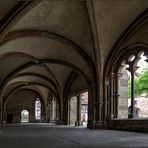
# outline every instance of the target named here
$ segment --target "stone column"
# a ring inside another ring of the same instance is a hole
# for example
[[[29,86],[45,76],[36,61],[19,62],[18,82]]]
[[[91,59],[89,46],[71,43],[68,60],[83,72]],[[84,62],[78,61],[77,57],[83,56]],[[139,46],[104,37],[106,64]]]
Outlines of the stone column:
[[[134,116],[134,91],[135,93],[134,86],[134,70],[129,71],[131,72],[131,113],[130,118],[133,118]]]
[[[110,119],[113,118],[114,108],[114,97],[113,99],[114,93],[114,73],[111,73],[110,76],[110,88],[109,92],[110,90],[109,104],[109,113]]]
[[[48,102],[46,100],[45,109],[45,121],[47,124],[48,120]]]
[[[118,78],[122,76],[122,74],[118,73],[116,74],[114,74],[114,93],[113,91],[114,95],[113,97],[114,99],[114,110],[113,115],[114,113],[114,118],[117,118],[118,116],[118,96],[119,98],[118,89]]]
[[[50,106],[51,105],[47,104],[47,108],[46,112],[47,110],[46,115],[46,121],[49,122],[50,122]]]
[[[50,99],[49,104],[49,122],[51,122],[52,118],[52,101]]]
[[[64,98],[63,111],[62,112],[63,116],[62,114],[63,119],[61,120],[61,124],[67,125],[69,121],[68,120],[68,110],[69,106],[68,102],[69,102],[67,97],[65,98]]]
[[[136,61],[137,58],[136,57],[133,61],[129,61],[128,65],[129,63],[129,68],[126,69],[131,73],[131,112],[129,116],[129,118],[133,118],[134,116],[134,97],[135,93],[134,86],[134,75],[135,71],[140,67],[138,67],[135,65]]]
[[[105,82],[104,86],[105,84],[105,86],[104,90],[105,88],[104,92],[105,90],[104,95],[104,121],[106,121],[108,117],[109,112],[108,114],[109,107],[108,104],[108,92],[109,82]]]
[[[93,83],[89,86],[88,91],[88,97],[89,95],[88,100],[88,122],[87,127],[90,128],[96,128],[96,85],[97,84]],[[99,119],[100,117],[101,112],[99,115]]]
[[[70,117],[71,115],[71,104],[70,106],[71,102],[71,100],[72,99],[68,98],[68,125],[72,124],[70,123],[71,119]]]
[[[109,89],[110,93],[110,97],[108,101],[109,102],[109,106],[110,110],[109,108],[110,115],[110,118],[117,118],[118,110],[118,95],[119,97],[118,92],[118,74],[116,73],[111,73],[110,76],[110,91]]]
[[[78,126],[82,125],[81,120],[81,95],[79,93],[77,96],[77,121],[75,123],[76,126]]]

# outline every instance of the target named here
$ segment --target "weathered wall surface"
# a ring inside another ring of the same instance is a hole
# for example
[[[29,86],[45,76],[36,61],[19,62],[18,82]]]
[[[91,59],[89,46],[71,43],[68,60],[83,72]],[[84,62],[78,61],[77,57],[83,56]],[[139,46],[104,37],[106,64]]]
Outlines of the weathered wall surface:
[[[135,119],[119,120],[118,119],[116,120],[117,119],[109,121],[109,125],[108,123],[109,127],[108,127],[109,129],[122,130],[132,131],[143,132],[148,132],[148,121],[147,119],[141,120]]]
[[[34,122],[35,120],[35,101],[38,96],[35,92],[30,91],[26,90],[22,90],[18,91],[9,97],[8,100],[5,111],[5,118],[7,121],[7,114],[10,113],[8,114],[13,114],[13,118],[12,121],[13,123],[17,123],[21,122],[21,111],[24,110],[28,110],[29,112],[29,122]]]

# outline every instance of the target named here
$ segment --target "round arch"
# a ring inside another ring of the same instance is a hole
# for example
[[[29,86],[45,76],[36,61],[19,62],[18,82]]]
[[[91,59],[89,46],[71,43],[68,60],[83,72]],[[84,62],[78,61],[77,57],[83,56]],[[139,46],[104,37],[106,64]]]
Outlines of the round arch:
[[[41,103],[41,116],[44,120],[45,116],[44,114],[46,111],[46,107],[44,103],[44,101],[42,97],[37,90],[34,90],[29,88],[25,88],[21,87],[23,88],[17,89],[17,91],[12,93],[11,95],[14,95],[12,94],[20,91],[27,91],[34,92],[36,94],[36,98],[38,97],[40,99]],[[5,111],[7,111],[7,104],[10,99],[11,99],[10,95],[7,99],[7,101],[5,105]],[[3,116],[5,120],[5,113]],[[36,101],[35,97],[34,100],[35,98],[34,102],[35,104],[35,99]],[[25,109],[27,108],[22,108]],[[34,108],[33,107],[33,109],[34,109]],[[33,114],[32,113],[32,115],[33,115]]]
[[[35,91],[39,94],[40,94],[41,98],[43,98],[44,97],[41,91],[34,85],[33,84],[34,90],[32,87],[31,89],[32,86],[29,88],[26,88],[26,85],[28,87],[28,85],[24,84],[18,84],[18,86],[17,86],[10,91],[5,97],[4,95],[3,103],[4,109],[5,107],[5,106],[8,100],[9,96],[10,96],[14,93],[19,90],[25,89],[28,90],[26,89],[30,90],[28,89]],[[45,103],[43,100],[44,104],[45,104]],[[12,85],[13,85],[13,84],[12,83]]]

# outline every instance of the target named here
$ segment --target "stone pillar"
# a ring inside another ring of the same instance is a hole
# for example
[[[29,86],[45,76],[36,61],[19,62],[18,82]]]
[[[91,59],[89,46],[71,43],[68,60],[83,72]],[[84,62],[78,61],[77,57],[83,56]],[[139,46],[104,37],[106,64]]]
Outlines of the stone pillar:
[[[125,67],[123,67],[121,71],[120,72],[119,74],[118,72],[118,81],[117,79],[118,83],[118,87],[117,85],[118,92],[119,96],[118,94],[118,98],[117,107],[118,107],[117,110],[117,117],[120,118],[127,118],[128,116],[128,76],[127,71]]]
[[[107,111],[109,111],[108,100],[108,92],[109,82],[105,82],[104,86],[105,86],[104,90],[105,88],[104,93],[104,120],[103,118],[104,122],[108,119],[109,112]]]
[[[100,129],[104,128],[104,122],[102,120],[102,109],[103,103],[102,102],[98,102],[97,104],[97,108],[99,112],[99,116],[97,117],[99,117],[97,121],[96,122],[96,127],[94,128]]]
[[[113,79],[114,80],[113,76],[114,78],[114,73],[111,73],[110,76],[110,85],[109,89],[110,93],[109,100],[109,117],[110,119],[113,118],[113,110],[114,108],[113,101],[114,89],[114,85],[113,81],[114,83]]]
[[[58,122],[59,118],[59,104],[57,100],[56,107],[56,119]]]
[[[81,95],[79,93],[77,96],[77,121],[75,123],[76,126],[81,126],[82,125],[81,118]]]
[[[70,119],[71,113],[71,104],[70,106],[71,102],[71,100],[72,99],[68,98],[68,125],[70,125],[71,117]]]
[[[46,112],[47,110],[46,115],[46,120],[49,124],[50,120],[50,107],[48,103],[47,105]]]
[[[110,107],[109,106],[110,110],[110,118],[117,118],[118,106],[118,75],[114,73],[111,73],[110,78],[110,94],[111,94],[109,99],[109,103]]]
[[[69,121],[68,116],[69,103],[68,105],[69,102],[67,96],[65,99],[64,97],[64,101],[62,113],[63,114],[62,117],[64,119],[61,120],[61,124],[67,125],[69,123],[68,119]]]
[[[96,128],[96,85],[97,84],[93,83],[89,86],[88,91],[88,97],[89,95],[88,100],[88,122],[87,127],[90,128]],[[100,117],[100,114],[99,115]]]
[[[135,71],[140,67],[138,67],[135,65],[136,61],[137,58],[136,57],[133,61],[129,61],[128,65],[129,63],[129,68],[127,68],[127,71],[128,69],[131,74],[131,111],[129,117],[129,118],[133,118],[134,116],[134,97],[135,93],[134,86],[134,75]]]
[[[129,117],[129,118],[133,118],[134,116],[134,91],[135,93],[134,88],[134,70],[129,71],[131,72],[131,113]]]
[[[113,115],[114,113],[114,118],[117,118],[118,116],[118,98],[119,100],[118,96],[119,98],[118,89],[118,78],[122,76],[120,73],[116,73],[118,74],[114,74],[114,98],[113,96],[114,100],[114,110]]]
[[[46,100],[45,109],[45,121],[47,124],[48,120],[48,102]]]
[[[52,118],[52,101],[50,99],[49,104],[49,122],[51,122]]]

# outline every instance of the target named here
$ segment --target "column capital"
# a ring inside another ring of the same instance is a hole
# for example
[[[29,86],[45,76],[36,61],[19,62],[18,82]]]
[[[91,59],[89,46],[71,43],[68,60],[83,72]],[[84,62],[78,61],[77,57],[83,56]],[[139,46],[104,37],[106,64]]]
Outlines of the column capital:
[[[105,86],[107,86],[111,83],[108,81],[106,81],[104,82]]]
[[[123,73],[119,73],[118,71],[117,75],[118,77],[122,77],[123,75]]]
[[[112,72],[108,74],[111,75],[109,76],[113,77],[117,74]]]

